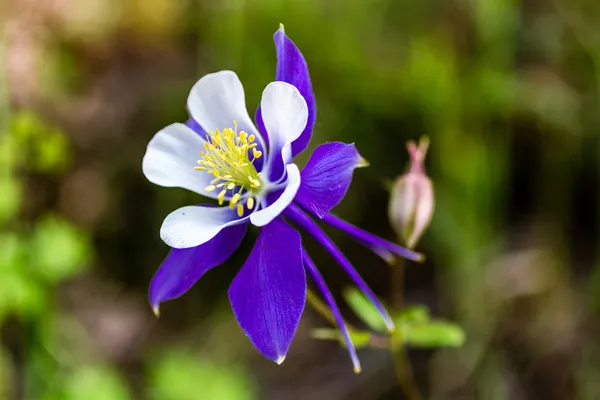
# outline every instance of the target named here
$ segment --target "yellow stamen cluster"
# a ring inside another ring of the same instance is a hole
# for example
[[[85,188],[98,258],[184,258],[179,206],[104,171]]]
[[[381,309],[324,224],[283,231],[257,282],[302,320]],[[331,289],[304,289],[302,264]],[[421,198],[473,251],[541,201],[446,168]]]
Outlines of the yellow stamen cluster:
[[[245,190],[248,194],[245,206],[251,211],[255,204],[254,194],[260,191],[261,187],[260,173],[256,171],[253,162],[262,156],[262,152],[256,149],[255,135],[248,135],[245,131],[237,132],[237,124],[234,120],[234,130],[227,128],[221,131],[217,130],[213,133],[209,132],[204,145],[204,151],[200,152],[199,166],[195,167],[196,170],[205,171],[215,177],[205,189],[208,193],[217,189],[221,189],[217,197],[219,205],[223,204],[227,191],[231,191],[232,195],[228,206],[232,209],[237,208],[237,212],[240,217],[244,214],[244,205],[239,202]]]

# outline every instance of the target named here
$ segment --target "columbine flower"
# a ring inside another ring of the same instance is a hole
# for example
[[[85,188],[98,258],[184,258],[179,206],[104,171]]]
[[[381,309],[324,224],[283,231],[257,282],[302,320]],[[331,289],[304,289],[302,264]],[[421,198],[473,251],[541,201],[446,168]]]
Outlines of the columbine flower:
[[[192,88],[187,105],[191,117],[187,124],[175,123],[158,132],[150,142],[143,160],[143,172],[152,183],[168,187],[181,187],[217,200],[219,206],[203,205],[182,207],[167,216],[161,228],[161,237],[172,249],[153,278],[149,290],[149,301],[157,314],[160,303],[181,296],[207,271],[227,260],[240,244],[249,223],[261,229],[253,249],[229,288],[228,294],[235,317],[256,348],[266,357],[278,363],[284,360],[305,305],[307,271],[323,294],[345,338],[356,372],[361,369],[339,310],[320,274],[302,246],[301,235],[285,221],[290,221],[310,234],[330,253],[377,308],[390,330],[395,328],[385,309],[344,255],[314,221],[315,217],[342,230],[380,255],[389,257],[392,253],[418,260],[419,255],[359,229],[329,213],[343,198],[349,187],[354,169],[366,163],[352,144],[326,143],[316,148],[302,172],[292,161],[293,157],[303,151],[310,140],[316,117],[315,101],[306,63],[303,56],[281,27],[274,35],[278,61],[275,81],[265,87],[256,117],[257,129],[246,111],[243,86],[234,72],[222,71],[204,76]]]

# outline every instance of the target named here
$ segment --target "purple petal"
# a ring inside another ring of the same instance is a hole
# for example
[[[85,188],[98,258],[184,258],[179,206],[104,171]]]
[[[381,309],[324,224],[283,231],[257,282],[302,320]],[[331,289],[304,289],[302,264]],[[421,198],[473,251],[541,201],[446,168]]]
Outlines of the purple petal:
[[[346,233],[353,239],[372,249],[375,253],[380,255],[384,259],[388,259],[388,254],[384,252],[386,250],[392,253],[410,260],[417,261],[424,261],[424,255],[410,250],[365,231],[346,221],[332,214],[327,214],[323,219],[324,222]]]
[[[179,297],[189,290],[207,271],[227,260],[240,244],[246,232],[246,224],[225,228],[209,241],[199,246],[183,249],[172,249],[152,279],[149,291],[149,300],[154,312],[158,315],[159,303]]]
[[[277,218],[261,229],[256,243],[247,260],[233,281],[229,289],[229,298],[235,315],[240,325],[257,349],[266,357],[278,363],[284,360],[303,311],[306,297],[306,279],[302,259],[300,234],[281,219]]]
[[[351,182],[354,169],[358,167],[366,165],[366,161],[361,157],[353,144],[347,144],[339,142],[332,142],[320,145],[315,149],[301,174],[301,185],[296,197],[295,201],[308,211],[320,218],[324,217],[333,208],[339,204],[346,194]]]
[[[316,118],[316,105],[307,65],[305,60],[302,54],[296,46],[285,33],[282,25],[281,27],[274,35],[277,57],[276,80],[286,82],[296,87],[304,98],[307,104],[309,113],[306,127],[300,137],[292,143],[292,156],[295,156],[304,150],[310,141]],[[262,118],[260,107],[256,113],[256,125],[268,144],[268,138]]]
[[[356,373],[360,373],[361,369],[360,362],[356,353],[356,351],[351,339],[347,328],[340,311],[335,301],[322,276],[314,263],[305,250],[303,248],[303,256],[304,264],[309,274],[311,275],[314,282],[317,287],[322,294],[327,304],[331,310],[335,320],[342,334],[348,350]]]
[[[315,238],[331,255],[342,267],[358,287],[378,310],[388,329],[392,333],[395,329],[394,324],[389,314],[381,302],[368,286],[350,262],[341,251],[310,217],[303,212],[298,206],[292,204],[285,210],[284,215]]]
[[[198,122],[191,117],[185,122],[185,126],[186,125],[194,131],[204,139],[206,136],[206,131],[202,128]]]

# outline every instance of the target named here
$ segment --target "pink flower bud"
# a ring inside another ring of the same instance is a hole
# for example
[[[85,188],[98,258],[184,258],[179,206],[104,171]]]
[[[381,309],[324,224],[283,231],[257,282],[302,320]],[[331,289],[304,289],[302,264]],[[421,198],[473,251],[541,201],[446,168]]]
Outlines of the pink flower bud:
[[[429,139],[425,137],[420,139],[418,146],[414,141],[407,142],[407,147],[410,157],[410,164],[407,172],[396,179],[392,188],[388,212],[390,221],[399,238],[407,248],[414,248],[429,225],[434,211],[435,200],[432,182],[425,173],[424,162],[429,145]]]

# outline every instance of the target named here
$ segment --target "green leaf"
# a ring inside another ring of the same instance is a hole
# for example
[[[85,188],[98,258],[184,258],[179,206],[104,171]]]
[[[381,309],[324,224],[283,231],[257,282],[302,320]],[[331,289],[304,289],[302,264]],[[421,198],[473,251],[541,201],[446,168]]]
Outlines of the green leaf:
[[[234,364],[222,364],[203,357],[198,357],[184,351],[170,351],[151,363],[150,386],[151,399],[158,400],[195,400],[199,398],[218,400],[247,400],[256,399],[255,383],[251,379],[250,375],[242,368],[238,362]]]
[[[334,340],[339,341],[342,346],[346,348],[346,344],[342,335],[339,329],[327,328],[318,328],[311,331],[311,337],[320,340]],[[371,333],[363,331],[349,330],[349,335],[352,342],[357,349],[366,347],[370,344],[371,338]]]
[[[397,325],[401,326],[413,323],[426,322],[430,320],[430,314],[429,310],[426,306],[420,305],[405,306],[399,313],[393,316],[394,321]]]
[[[361,320],[370,328],[376,331],[382,332],[386,332],[386,326],[379,312],[373,304],[356,288],[349,288],[343,291],[343,296],[348,304]]]
[[[31,258],[32,267],[36,273],[44,279],[50,282],[56,282],[71,276],[80,271],[88,260],[91,253],[91,248],[89,240],[85,234],[68,222],[59,218],[50,216],[41,220],[36,227],[34,235],[32,239]]]
[[[410,346],[415,347],[431,348],[438,347],[459,347],[463,345],[465,341],[465,334],[462,328],[455,323],[439,320],[434,320],[429,322],[412,324],[403,327],[403,333],[405,342]]]

